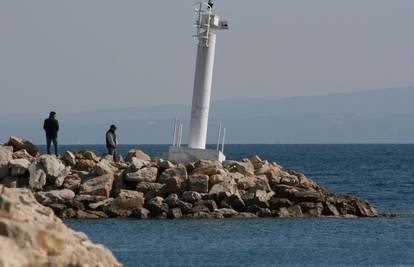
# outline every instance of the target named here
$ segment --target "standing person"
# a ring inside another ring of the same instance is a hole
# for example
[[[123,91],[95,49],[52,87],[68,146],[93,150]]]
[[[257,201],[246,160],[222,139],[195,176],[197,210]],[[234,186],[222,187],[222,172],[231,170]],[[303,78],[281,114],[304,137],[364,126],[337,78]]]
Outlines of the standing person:
[[[43,129],[45,130],[46,136],[47,150],[47,154],[51,154],[50,151],[51,143],[53,142],[54,147],[55,155],[58,156],[58,142],[57,140],[59,128],[59,124],[57,119],[56,118],[56,112],[52,111],[49,114],[49,118],[44,121]]]
[[[117,154],[116,150],[117,144],[117,139],[116,134],[115,132],[117,128],[115,125],[111,125],[109,130],[106,133],[106,144],[108,152],[108,154],[113,156],[113,159],[116,163],[117,159]]]

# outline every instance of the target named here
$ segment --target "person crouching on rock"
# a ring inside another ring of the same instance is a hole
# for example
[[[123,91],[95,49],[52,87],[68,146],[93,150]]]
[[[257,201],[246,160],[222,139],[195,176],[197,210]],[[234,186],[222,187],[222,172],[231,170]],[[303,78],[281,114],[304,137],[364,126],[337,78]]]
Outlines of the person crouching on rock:
[[[117,158],[117,154],[116,150],[117,144],[117,139],[116,134],[115,132],[117,128],[115,125],[111,125],[109,130],[106,133],[106,144],[108,152],[108,154],[113,156],[113,160],[116,162],[118,161]]]
[[[46,134],[47,154],[51,154],[50,151],[51,143],[53,142],[54,147],[55,155],[58,156],[58,142],[57,140],[59,128],[59,124],[57,119],[56,118],[56,112],[52,111],[49,114],[49,118],[45,119],[43,129],[44,129]]]

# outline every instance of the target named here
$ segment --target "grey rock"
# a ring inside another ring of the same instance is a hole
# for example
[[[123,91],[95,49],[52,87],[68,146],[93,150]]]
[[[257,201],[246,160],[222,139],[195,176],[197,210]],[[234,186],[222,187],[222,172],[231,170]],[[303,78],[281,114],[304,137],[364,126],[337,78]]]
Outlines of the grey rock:
[[[182,194],[181,199],[182,200],[189,203],[195,203],[202,199],[202,197],[200,193],[192,191],[187,191]]]
[[[47,177],[47,176],[40,162],[33,162],[29,167],[29,175],[30,173],[29,180],[29,188],[30,188],[34,191],[38,191],[44,189],[42,188],[46,185]]]
[[[136,182],[155,182],[157,178],[157,174],[158,170],[156,167],[146,167],[142,169],[139,169],[138,171],[130,173],[127,173],[125,178],[127,181]]]
[[[117,169],[113,167],[109,161],[105,159],[100,160],[95,166],[94,172],[99,176],[109,174],[114,174],[117,170]]]
[[[12,176],[22,176],[27,173],[30,163],[27,159],[14,159],[9,161],[10,172]]]
[[[80,194],[89,195],[104,196],[107,198],[109,197],[111,192],[114,179],[114,175],[109,174],[101,176],[92,178],[91,178],[83,183],[81,185],[80,190]]]
[[[53,180],[61,176],[65,168],[65,165],[58,159],[53,155],[43,155],[40,157],[40,161],[48,178],[53,179]]]
[[[209,194],[210,195],[214,198],[225,198],[238,193],[237,184],[233,181],[226,181],[224,182],[223,182],[216,184],[210,189]]]

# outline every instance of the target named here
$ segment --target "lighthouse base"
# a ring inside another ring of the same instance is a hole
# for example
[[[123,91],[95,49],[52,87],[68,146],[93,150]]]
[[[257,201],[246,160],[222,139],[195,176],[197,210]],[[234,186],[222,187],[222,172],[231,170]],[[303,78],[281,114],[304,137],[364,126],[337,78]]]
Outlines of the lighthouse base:
[[[225,156],[221,151],[215,150],[203,149],[183,148],[171,147],[169,148],[168,159],[169,161],[181,163],[190,162],[194,162],[198,160],[212,160],[222,162],[225,160]]]

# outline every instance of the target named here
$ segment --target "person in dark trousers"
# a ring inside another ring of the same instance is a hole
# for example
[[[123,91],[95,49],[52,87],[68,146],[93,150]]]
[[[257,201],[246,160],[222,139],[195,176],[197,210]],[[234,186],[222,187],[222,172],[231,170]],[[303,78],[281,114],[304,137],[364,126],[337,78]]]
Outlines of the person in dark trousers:
[[[56,118],[56,112],[52,111],[51,111],[49,115],[49,118],[44,121],[44,123],[43,130],[44,128],[46,134],[47,152],[48,154],[52,154],[50,152],[51,143],[53,142],[54,147],[55,155],[58,156],[58,138],[59,124],[57,119]]]
[[[117,128],[115,125],[111,125],[109,130],[106,133],[106,145],[108,152],[108,154],[113,156],[113,160],[116,162],[118,161],[117,156],[116,148],[117,146],[117,139],[116,134],[115,132]]]

